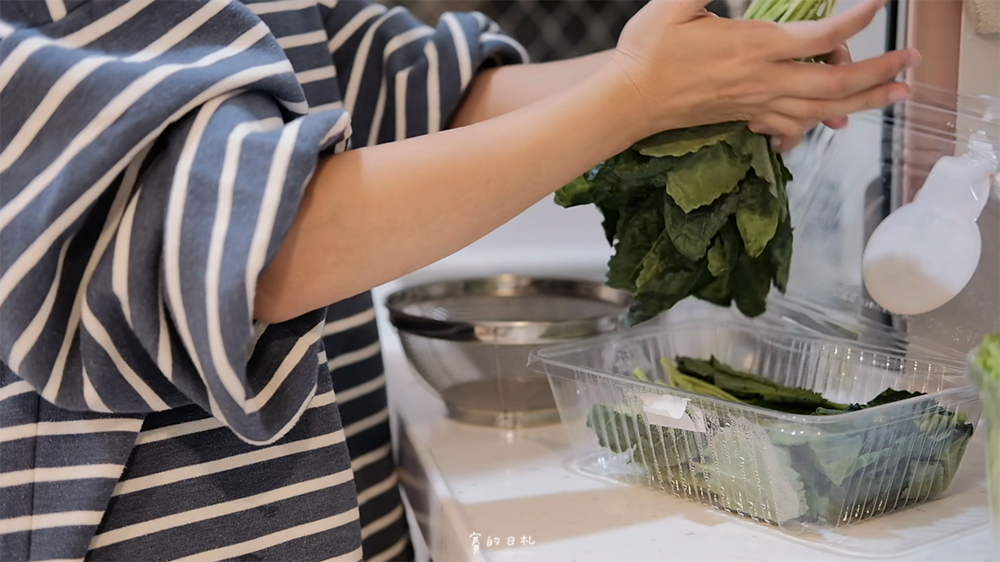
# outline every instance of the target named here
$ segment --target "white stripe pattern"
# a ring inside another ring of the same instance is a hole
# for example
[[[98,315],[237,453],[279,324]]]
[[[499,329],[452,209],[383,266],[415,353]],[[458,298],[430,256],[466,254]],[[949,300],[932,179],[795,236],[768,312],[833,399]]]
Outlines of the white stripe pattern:
[[[273,489],[264,493],[245,497],[167,516],[120,528],[97,535],[93,538],[90,548],[94,549],[150,534],[258,507],[290,498],[337,486],[351,481],[353,472],[346,470],[311,480]]]
[[[386,444],[370,452],[352,459],[352,469],[357,472],[370,465],[384,458],[391,453],[391,443]]]
[[[370,416],[348,425],[344,429],[345,435],[349,438],[359,433],[375,427],[380,424],[387,422],[389,418],[389,413],[387,409],[384,409],[379,412]]]
[[[66,511],[53,513],[0,519],[0,535],[9,534],[25,531],[35,531],[60,527],[83,526],[93,526],[98,524],[104,515],[104,511]]]
[[[401,518],[403,517],[403,508],[401,504],[387,514],[366,525],[362,529],[362,539],[366,538],[384,529]]]
[[[376,313],[374,307],[341,319],[326,323],[321,334],[325,337],[335,335],[360,326],[370,323],[376,319]]]
[[[381,349],[380,345],[377,341],[365,347],[358,350],[341,354],[329,359],[327,364],[328,368],[331,372],[336,370],[376,356]]]
[[[195,556],[181,558],[176,562],[194,562],[207,559],[228,559],[288,542],[300,538],[343,526],[358,520],[358,510],[355,508],[347,512],[284,530],[250,541],[202,553]]]
[[[287,49],[311,45],[321,43],[325,43],[327,39],[326,33],[322,30],[317,30],[311,32],[285,36],[277,38],[278,45],[283,49]]]
[[[385,375],[383,374],[371,380],[342,391],[338,394],[338,402],[343,404],[369,394],[385,387],[386,383]]]
[[[152,488],[234,469],[303,452],[329,447],[343,442],[345,438],[344,431],[338,431],[311,438],[256,450],[241,454],[199,464],[190,465],[145,476],[124,480],[117,485],[113,495],[118,496],[133,493]]]
[[[395,559],[406,547],[409,543],[409,537],[404,535],[394,545],[369,559],[373,562],[386,562]]]
[[[93,464],[91,465],[83,465],[59,467],[37,468],[25,470],[0,473],[0,488],[16,486],[32,483],[63,481],[97,478],[116,479],[120,477],[123,467],[118,464]]]
[[[80,420],[73,421],[41,422],[0,428],[0,442],[8,442],[21,439],[37,437],[43,437],[59,435],[83,435],[104,432],[121,432],[132,433],[137,432],[142,423],[139,419],[121,418],[112,419]]]
[[[518,62],[518,46],[498,34],[498,25],[482,15],[448,14],[434,28],[375,3],[328,0],[208,0],[196,3],[131,0],[118,5],[45,0],[49,16],[60,24],[39,27],[35,20],[0,21],[0,94],[5,110],[22,117],[0,144],[0,180],[9,190],[0,209],[0,232],[12,241],[0,272],[0,332],[9,346],[1,357],[0,392],[6,426],[0,430],[3,451],[35,455],[0,468],[0,486],[6,491],[32,487],[30,497],[16,492],[0,506],[0,529],[10,559],[136,559],[152,551],[164,559],[220,559],[276,552],[287,559],[376,560],[402,556],[408,543],[387,432],[379,430],[389,419],[378,352],[374,310],[367,296],[272,327],[252,320],[257,278],[287,232],[320,153],[336,155],[352,147],[435,132],[445,124],[475,72],[485,61]],[[302,475],[295,481],[228,480],[259,472],[262,462],[268,471]],[[265,505],[275,518],[254,522],[261,531],[248,535],[244,521]],[[367,470],[364,486],[348,485],[355,470]],[[22,17],[13,0],[5,16]]]

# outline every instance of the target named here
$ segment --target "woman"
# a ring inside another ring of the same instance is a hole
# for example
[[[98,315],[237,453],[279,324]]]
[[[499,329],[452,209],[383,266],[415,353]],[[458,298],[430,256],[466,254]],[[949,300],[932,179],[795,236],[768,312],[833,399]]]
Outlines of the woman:
[[[918,57],[907,50],[852,64],[842,44],[871,21],[882,2],[871,0],[824,22],[782,26],[710,17],[704,0],[653,0],[628,23],[615,51],[557,63],[526,65],[524,50],[481,14],[447,14],[436,28],[424,26],[403,11],[360,0],[301,0],[177,2],[50,0],[0,3],[0,203],[0,361],[0,517],[0,556],[5,560],[85,559],[403,560],[411,556],[390,452],[385,391],[368,289],[432,263],[483,236],[601,160],[660,130],[741,119],[789,146],[820,120],[842,127],[846,115],[908,97],[907,87],[889,81]],[[791,60],[833,51],[840,66],[799,65]]]

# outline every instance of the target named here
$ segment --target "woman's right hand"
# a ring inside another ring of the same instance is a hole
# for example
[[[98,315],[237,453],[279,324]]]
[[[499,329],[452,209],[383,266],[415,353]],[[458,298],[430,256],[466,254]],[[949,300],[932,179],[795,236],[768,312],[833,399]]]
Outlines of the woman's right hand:
[[[903,69],[919,64],[919,54],[912,50],[893,51],[865,61],[836,65],[801,63],[794,61],[840,50],[847,40],[866,28],[884,4],[883,0],[865,0],[846,12],[819,21],[782,24],[760,21],[743,21],[718,18],[704,10],[707,0],[652,0],[629,21],[621,35],[613,61],[638,111],[631,116],[638,122],[636,134],[646,136],[664,130],[731,121],[797,123],[803,132],[819,121],[835,120],[856,112],[878,108],[909,97],[908,86],[892,81]]]

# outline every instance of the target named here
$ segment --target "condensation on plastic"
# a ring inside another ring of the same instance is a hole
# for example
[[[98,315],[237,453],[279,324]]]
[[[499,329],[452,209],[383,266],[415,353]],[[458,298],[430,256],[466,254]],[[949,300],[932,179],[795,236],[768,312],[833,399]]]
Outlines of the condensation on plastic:
[[[882,110],[853,116],[849,126],[839,132],[821,127],[785,159],[795,178],[788,188],[795,240],[788,294],[775,296],[770,317],[789,324],[800,323],[832,335],[855,338],[901,351],[914,348],[957,364],[963,363],[966,354],[985,334],[1000,330],[1000,205],[995,183],[992,197],[978,222],[983,238],[983,257],[971,282],[959,296],[937,310],[916,317],[893,316],[877,305],[865,292],[860,265],[866,240],[888,210],[901,205],[903,193],[920,186],[941,155],[962,156],[968,149],[969,139],[976,135],[991,144],[994,152],[1000,153],[1000,99],[965,96],[915,84],[913,100]],[[896,194],[897,202],[887,199],[888,192]]]
[[[920,469],[913,459],[937,457],[942,454],[951,426],[930,427],[922,450],[898,450],[867,466],[864,455],[884,448],[893,438],[939,406],[962,416],[974,427],[981,414],[976,390],[966,384],[962,367],[941,364],[929,359],[895,354],[855,342],[822,337],[733,318],[728,320],[692,320],[667,327],[659,326],[535,351],[529,367],[549,376],[559,413],[577,458],[592,458],[606,475],[633,484],[644,485],[793,532],[841,527],[933,499],[943,491],[894,485]],[[632,371],[640,367],[655,381],[667,380],[659,359],[677,357],[716,358],[727,364],[793,387],[809,388],[842,403],[865,403],[887,388],[923,392],[927,395],[865,410],[829,416],[793,415],[715,399],[636,379]],[[827,491],[797,489],[796,479],[785,472],[783,440],[806,437],[814,444],[835,446],[848,442],[860,445],[849,459],[851,476]],[[686,414],[703,421],[702,428],[686,430],[637,422],[638,417],[603,417],[593,429],[586,422],[598,404],[617,412],[641,413],[650,394],[687,400]],[[800,498],[815,497],[816,492],[830,502],[828,506],[801,505]],[[600,446],[599,437],[614,447],[621,455]],[[705,474],[715,474],[715,482],[706,481]],[[944,477],[949,485],[954,469]]]

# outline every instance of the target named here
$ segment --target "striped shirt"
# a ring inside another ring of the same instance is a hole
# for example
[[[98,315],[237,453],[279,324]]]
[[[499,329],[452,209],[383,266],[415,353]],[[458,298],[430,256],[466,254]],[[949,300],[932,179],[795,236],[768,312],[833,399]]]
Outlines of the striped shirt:
[[[360,0],[162,1],[0,1],[0,560],[384,560],[412,558],[391,449],[385,386],[372,302],[367,293],[279,325],[253,322],[252,306],[257,278],[286,236],[318,159],[350,149],[436,132],[445,127],[476,71],[490,65],[526,62],[525,51],[482,14],[446,14],[436,27],[424,26],[407,12]]]

